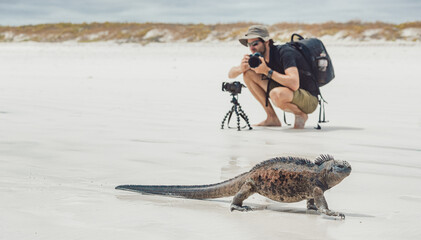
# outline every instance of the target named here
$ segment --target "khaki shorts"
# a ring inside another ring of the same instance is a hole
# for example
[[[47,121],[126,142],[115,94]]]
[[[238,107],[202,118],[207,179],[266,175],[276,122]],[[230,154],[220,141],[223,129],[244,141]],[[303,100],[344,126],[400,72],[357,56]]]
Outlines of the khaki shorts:
[[[291,103],[295,104],[302,111],[307,114],[314,112],[316,110],[318,103],[318,98],[314,96],[307,91],[303,89],[299,89],[293,93],[293,99]],[[276,87],[280,87],[283,86],[273,80],[269,82],[268,91],[269,91]]]
[[[318,103],[318,99],[307,91],[303,89],[297,89],[293,94],[293,99],[291,103],[297,105],[300,110],[307,114],[314,112],[316,110]]]

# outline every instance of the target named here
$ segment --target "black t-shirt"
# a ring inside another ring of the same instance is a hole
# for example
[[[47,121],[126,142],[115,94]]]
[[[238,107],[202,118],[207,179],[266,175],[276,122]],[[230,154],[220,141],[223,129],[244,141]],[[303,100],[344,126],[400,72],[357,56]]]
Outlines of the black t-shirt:
[[[292,47],[286,44],[282,45],[274,45],[270,47],[270,56],[268,66],[275,71],[280,73],[285,74],[285,70],[291,67],[297,67],[299,74],[299,88],[306,90],[312,94],[312,95],[317,96],[319,92],[318,88],[316,84],[310,76],[307,75],[312,71],[310,67],[300,52]]]

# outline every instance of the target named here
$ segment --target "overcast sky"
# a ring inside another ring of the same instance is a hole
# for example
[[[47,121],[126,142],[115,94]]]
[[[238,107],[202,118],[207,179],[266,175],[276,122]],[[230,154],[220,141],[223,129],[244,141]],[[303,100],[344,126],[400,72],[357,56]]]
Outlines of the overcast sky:
[[[228,23],[242,21],[250,21],[271,24],[284,21],[309,23],[324,22],[331,20],[341,22],[352,20],[373,21],[380,21],[396,23],[421,20],[421,0],[301,0],[297,1],[291,0],[201,0],[152,0],[148,1],[142,0],[22,0],[0,0],[0,25],[21,25],[45,23],[64,22],[80,23],[85,22],[159,22],[182,23]]]

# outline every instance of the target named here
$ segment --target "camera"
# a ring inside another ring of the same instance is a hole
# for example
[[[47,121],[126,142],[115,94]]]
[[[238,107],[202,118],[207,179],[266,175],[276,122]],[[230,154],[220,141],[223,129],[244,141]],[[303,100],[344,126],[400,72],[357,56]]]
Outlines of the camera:
[[[235,82],[223,82],[222,85],[222,91],[227,91],[234,95],[241,93],[241,91],[242,87],[246,87],[243,84],[238,81],[233,81]]]
[[[262,63],[259,57],[264,57],[260,54],[262,53],[257,52],[253,54],[251,54],[249,55],[250,59],[249,57],[248,63],[251,68],[255,68],[259,66]]]

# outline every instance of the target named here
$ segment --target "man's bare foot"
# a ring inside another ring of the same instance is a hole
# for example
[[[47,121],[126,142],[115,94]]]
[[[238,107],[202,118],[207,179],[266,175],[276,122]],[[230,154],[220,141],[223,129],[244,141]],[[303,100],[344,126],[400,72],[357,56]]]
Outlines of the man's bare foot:
[[[277,118],[268,118],[262,122],[258,124],[252,125],[255,126],[267,126],[280,127],[281,125],[281,124],[280,120],[276,117]]]
[[[294,129],[303,129],[308,118],[308,115],[307,114],[304,114],[300,115],[295,115],[295,118]]]

